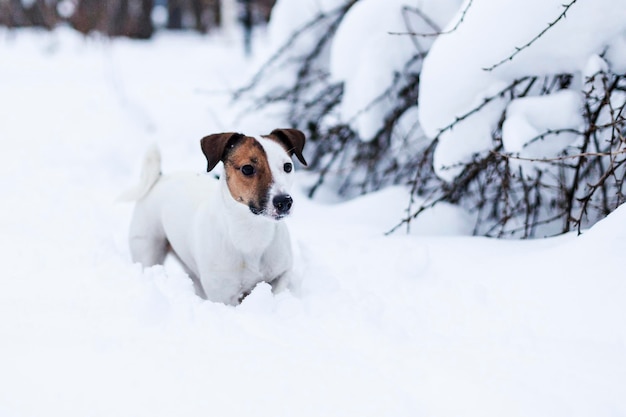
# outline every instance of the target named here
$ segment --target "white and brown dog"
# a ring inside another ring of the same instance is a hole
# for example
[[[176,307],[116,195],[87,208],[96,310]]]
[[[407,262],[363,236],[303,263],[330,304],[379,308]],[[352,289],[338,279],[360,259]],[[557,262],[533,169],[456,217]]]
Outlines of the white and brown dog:
[[[198,295],[210,300],[234,305],[239,303],[258,283],[264,281],[270,284],[275,292],[287,286],[292,269],[291,243],[286,225],[279,220],[290,214],[293,201],[289,193],[293,180],[293,167],[291,156],[295,154],[300,162],[306,165],[302,152],[306,138],[301,131],[293,129],[276,129],[266,136],[252,137],[237,133],[225,133],[209,135],[201,140],[201,148],[208,161],[207,171],[211,171],[221,160],[224,165],[224,173],[218,180],[211,175],[188,173],[161,175],[159,152],[155,149],[149,152],[144,162],[141,183],[122,197],[128,200],[137,200],[130,227],[129,239],[132,259],[145,267],[163,263],[167,254],[172,253],[178,258],[193,281]]]

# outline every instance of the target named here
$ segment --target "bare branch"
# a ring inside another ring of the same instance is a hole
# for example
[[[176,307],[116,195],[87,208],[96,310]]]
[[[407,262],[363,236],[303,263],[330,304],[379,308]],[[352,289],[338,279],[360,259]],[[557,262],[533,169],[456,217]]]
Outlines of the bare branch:
[[[303,35],[328,19],[336,18],[330,25],[331,29],[326,31],[325,36],[330,36],[334,33],[334,29],[339,23],[347,11],[356,1],[352,1],[327,12],[321,12],[314,18],[292,33],[288,41],[277,50],[256,73],[248,84],[235,92],[234,99],[238,99],[241,95],[255,87],[265,75],[266,71],[282,56],[291,49],[297,40]],[[323,44],[321,40],[318,44]]]
[[[433,27],[436,31],[432,33],[419,33],[411,31],[412,32],[388,32],[389,35],[406,35],[422,37],[436,37],[440,35],[450,34],[456,31],[463,22],[465,18],[467,12],[472,4],[473,0],[469,0],[468,4],[466,6],[463,10],[461,14],[460,18],[457,22],[454,27],[446,31],[442,31],[438,29],[436,24],[430,20],[428,16],[424,14],[421,10],[417,8],[413,8],[405,7],[405,9],[409,9],[424,19],[429,25],[429,26]]]
[[[466,113],[460,116],[455,117],[454,121],[448,125],[440,129],[435,138],[436,140],[444,133],[449,130],[450,130],[460,122],[477,113],[489,103],[497,98],[502,97],[506,93],[513,90],[516,87],[522,83],[529,80],[534,83],[534,77],[524,77],[514,81],[509,85],[505,88],[493,95],[483,99],[482,103]]]
[[[522,157],[514,155],[497,152],[492,150],[490,152],[504,158],[509,159],[532,162],[551,162],[562,161],[570,159],[582,158],[591,157],[612,157],[612,158],[621,154],[626,154],[626,149],[620,149],[619,151],[611,152],[587,152],[579,153],[571,155],[567,155],[551,158],[530,158]]]
[[[570,3],[562,5],[564,9],[560,15],[538,34],[528,42],[524,45],[520,47],[515,47],[515,51],[510,55],[497,63],[489,67],[482,69],[486,71],[491,71],[505,63],[512,60],[515,56],[530,46],[541,37],[557,23],[562,19],[566,17],[566,14],[569,9],[577,0],[572,0]]]

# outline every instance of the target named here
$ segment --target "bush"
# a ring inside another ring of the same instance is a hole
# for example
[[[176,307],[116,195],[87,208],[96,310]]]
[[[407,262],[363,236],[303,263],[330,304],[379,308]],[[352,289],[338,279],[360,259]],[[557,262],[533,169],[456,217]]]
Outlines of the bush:
[[[275,108],[285,112],[285,123],[307,131],[310,142],[308,160],[318,179],[308,190],[311,197],[324,184],[345,198],[370,192],[392,184],[404,184],[410,189],[407,217],[399,220],[398,228],[409,225],[415,217],[442,202],[456,204],[475,214],[474,234],[499,237],[528,237],[552,235],[588,227],[623,203],[626,153],[624,108],[626,104],[626,74],[612,70],[602,53],[597,58],[597,70],[589,74],[579,72],[518,76],[465,111],[454,115],[449,123],[428,136],[418,121],[423,66],[434,34],[442,34],[437,22],[443,20],[442,13],[434,17],[421,8],[397,7],[406,25],[403,36],[412,39],[414,51],[401,67],[389,68],[391,82],[377,96],[362,104],[361,110],[348,119],[342,111],[348,80],[337,81],[332,73],[331,50],[337,31],[358,2],[351,1],[323,10],[289,36],[288,41],[271,56],[249,84],[236,93],[236,98],[248,102],[255,109]],[[460,125],[481,118],[495,120],[490,136],[479,139],[489,145],[451,164],[435,166],[437,148],[442,137],[458,130]],[[528,108],[537,110],[547,106],[569,107],[576,102],[576,109],[553,110],[576,120],[557,128],[547,125],[531,137],[521,137],[514,120]],[[489,70],[512,61],[524,49],[533,50],[535,42],[561,22],[574,0],[540,33],[527,44]],[[447,37],[464,24],[465,15],[473,8],[471,0],[456,16],[456,24],[445,33]],[[366,135],[355,120],[364,114],[377,123]],[[513,151],[504,142],[519,136],[517,148]],[[273,81],[278,71],[281,82]],[[390,6],[378,1],[380,7]]]

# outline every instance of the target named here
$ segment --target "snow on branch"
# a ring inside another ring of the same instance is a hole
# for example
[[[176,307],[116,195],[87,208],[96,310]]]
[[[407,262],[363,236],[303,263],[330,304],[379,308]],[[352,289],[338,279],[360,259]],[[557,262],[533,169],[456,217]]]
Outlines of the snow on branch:
[[[409,227],[414,219],[441,204],[452,204],[475,216],[474,233],[487,236],[525,238],[554,235],[590,226],[626,201],[622,190],[626,176],[626,74],[612,68],[602,55],[596,55],[583,74],[578,67],[564,73],[556,64],[554,72],[535,72],[531,62],[504,77],[495,78],[482,70],[483,55],[470,47],[472,39],[481,38],[483,28],[473,18],[491,11],[517,13],[500,5],[467,1],[460,10],[458,0],[452,0],[446,5],[449,15],[430,15],[427,2],[423,8],[406,7],[398,0],[393,11],[386,2],[350,2],[337,9],[318,14],[288,37],[247,85],[236,94],[237,99],[248,98],[248,104],[262,110],[277,109],[284,114],[285,124],[305,130],[308,136],[309,183],[305,186],[311,198],[322,188],[347,198],[395,184],[406,186],[409,193],[406,215],[389,233]],[[545,56],[536,41],[563,19],[577,0],[571,0],[548,26],[515,52],[485,71],[490,71],[527,49]],[[396,36],[390,45],[390,37],[374,37],[371,25],[373,15],[383,22],[381,28],[400,27],[393,35],[411,35],[411,42]],[[449,30],[440,30],[455,12],[459,18]],[[525,38],[532,35],[523,21],[519,26]],[[464,22],[470,36],[457,30]],[[432,45],[430,37],[447,34]],[[525,17],[530,22],[534,15],[529,12]],[[428,53],[439,45],[439,53]],[[559,47],[550,43],[544,50]],[[585,54],[606,53],[591,50]]]
[[[440,129],[435,137],[436,140],[443,134],[448,131],[454,128],[456,125],[481,111],[484,107],[494,100],[504,95],[508,92],[512,91],[521,84],[530,81],[531,85],[536,79],[536,77],[523,77],[523,78],[515,80],[509,85],[496,93],[488,97],[484,98],[480,104],[460,116],[456,116],[453,122],[444,127]]]
[[[315,48],[309,53],[305,59],[305,64],[307,64],[317,56],[321,49],[332,36],[341,20],[345,14],[354,4],[354,2],[349,2],[330,11],[322,11],[302,26],[293,32],[287,41],[272,54],[255,74],[247,85],[237,90],[234,94],[234,99],[237,99],[244,94],[255,88],[263,79],[267,71],[291,53],[294,46],[301,38],[325,24],[328,24],[324,33],[318,41]]]

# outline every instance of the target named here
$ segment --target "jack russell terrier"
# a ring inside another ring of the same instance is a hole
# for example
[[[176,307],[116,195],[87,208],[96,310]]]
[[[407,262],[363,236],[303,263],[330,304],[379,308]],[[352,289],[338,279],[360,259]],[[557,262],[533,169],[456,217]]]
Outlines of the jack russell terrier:
[[[261,281],[269,283],[275,293],[287,286],[292,269],[291,245],[287,226],[280,220],[290,214],[293,202],[289,192],[293,179],[293,167],[291,156],[295,155],[303,165],[307,165],[302,153],[305,142],[305,135],[297,129],[276,129],[266,136],[252,137],[237,133],[223,133],[206,136],[201,141],[201,148],[208,162],[208,173],[222,160],[225,169],[219,179],[207,175],[188,173],[161,175],[159,151],[155,149],[148,153],[143,164],[140,184],[122,196],[123,199],[137,201],[131,221],[129,239],[132,260],[146,267],[163,263],[167,253],[175,254],[193,281],[198,295],[209,300],[234,305],[238,304]]]

